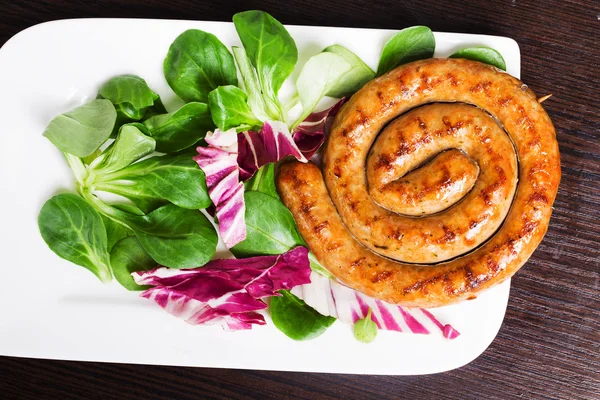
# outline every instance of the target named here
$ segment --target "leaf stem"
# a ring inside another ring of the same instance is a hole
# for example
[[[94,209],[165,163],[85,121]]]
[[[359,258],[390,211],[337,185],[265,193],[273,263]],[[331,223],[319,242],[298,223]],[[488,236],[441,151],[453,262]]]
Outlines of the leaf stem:
[[[296,92],[283,106],[284,113],[286,113],[286,114],[293,108],[297,105],[300,100],[299,94]]]
[[[100,282],[106,283],[112,281],[113,275],[109,266],[102,264],[105,268],[98,268],[98,272],[95,272],[96,276],[102,281]]]
[[[335,277],[326,269],[322,266],[313,253],[309,251],[308,256],[310,262],[310,266],[311,270],[317,273],[330,279],[335,279]]]
[[[129,225],[124,222],[120,211],[108,205],[101,200],[94,194],[91,191],[88,187],[82,186],[84,187],[78,187],[78,190],[82,197],[99,212],[119,224],[129,228]]]
[[[72,171],[78,183],[83,185],[85,181],[89,174],[89,173],[82,160],[78,157],[74,155],[64,152],[64,155],[68,164]]]

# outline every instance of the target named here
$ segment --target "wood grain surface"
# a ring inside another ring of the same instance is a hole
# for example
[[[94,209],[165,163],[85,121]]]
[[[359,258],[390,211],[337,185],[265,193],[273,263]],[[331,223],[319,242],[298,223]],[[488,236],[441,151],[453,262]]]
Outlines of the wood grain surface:
[[[397,29],[422,23],[438,31],[490,34],[513,37],[519,44],[522,54],[522,80],[539,95],[551,93],[553,97],[544,104],[556,126],[562,157],[562,181],[549,231],[544,241],[527,264],[514,278],[506,317],[498,336],[484,354],[467,366],[450,372],[429,376],[405,377],[384,377],[166,367],[38,360],[0,357],[0,399],[202,399],[225,398],[256,399],[368,399],[397,398],[424,399],[600,399],[600,44],[600,2],[596,0],[422,0],[310,0],[297,2],[272,0],[253,1],[105,0],[17,0],[3,2],[0,18],[0,45],[21,29],[49,20],[80,17],[135,17],[229,21],[234,12],[255,8],[268,11],[284,23],[293,24],[383,28]]]

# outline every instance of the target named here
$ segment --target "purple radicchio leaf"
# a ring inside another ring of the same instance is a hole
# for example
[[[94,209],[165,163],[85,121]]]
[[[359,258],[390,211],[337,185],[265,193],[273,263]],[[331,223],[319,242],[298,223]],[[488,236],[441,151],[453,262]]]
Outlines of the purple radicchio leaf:
[[[236,157],[237,157],[238,138],[235,129],[229,130],[224,132],[217,129],[213,132],[208,132],[205,139],[209,147],[197,147],[198,155],[193,158],[205,174],[209,195],[215,207],[215,211],[219,224],[219,232],[226,246],[230,248],[246,238],[246,229],[244,217],[245,213],[244,192],[244,187],[240,179]]]
[[[297,286],[309,283],[311,274],[308,257],[308,250],[304,247],[297,247],[281,255],[263,256],[241,259],[225,259],[213,260],[203,267],[195,269],[171,269],[162,267],[149,271],[134,272],[132,275],[137,284],[154,286],[143,292],[140,296],[153,300],[167,311],[193,325],[204,324],[217,324],[228,330],[252,329],[252,325],[265,325],[265,319],[258,311],[266,309],[267,305],[261,300],[267,297],[280,295],[279,290],[289,290]]]
[[[312,113],[301,123],[296,127],[293,133],[293,140],[302,153],[307,159],[311,159],[325,141],[332,124],[335,116],[345,102],[347,98],[342,98],[331,107],[322,111]]]
[[[357,321],[366,317],[369,309],[373,309],[371,317],[379,329],[420,334],[428,334],[437,333],[448,339],[454,339],[461,334],[450,325],[443,325],[429,310],[418,308],[408,308],[387,303],[383,301],[374,299],[316,273],[311,273],[311,283],[295,287],[292,292],[321,314],[335,317],[344,323],[353,324]]]
[[[279,121],[265,121],[260,132],[248,131],[240,133],[238,137],[239,150],[237,159],[242,180],[247,180],[262,166],[268,163],[278,161],[287,156],[294,156],[298,161],[307,162],[307,159],[298,148],[286,124]]]

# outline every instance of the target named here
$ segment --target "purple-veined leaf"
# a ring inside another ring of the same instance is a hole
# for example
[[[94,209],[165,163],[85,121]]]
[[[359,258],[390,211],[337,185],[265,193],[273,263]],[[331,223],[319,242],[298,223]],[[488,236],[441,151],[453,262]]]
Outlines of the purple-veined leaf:
[[[221,237],[229,249],[246,238],[244,189],[242,181],[248,180],[263,165],[280,160],[290,155],[302,162],[307,162],[317,151],[324,141],[333,119],[346,99],[342,99],[328,109],[310,114],[296,129],[293,136],[285,123],[277,121],[265,121],[260,132],[248,131],[237,134],[234,128],[224,132],[218,129],[213,132],[208,132],[205,138],[208,147],[197,147],[198,155],[193,158],[205,174],[210,197],[215,207],[215,211],[219,224],[219,230]]]
[[[302,153],[307,159],[311,159],[325,141],[332,124],[335,116],[343,104],[345,103],[346,99],[342,98],[331,107],[322,111],[312,113],[301,123],[294,129],[293,136],[293,140]]]
[[[371,319],[375,322],[379,329],[420,334],[441,334],[448,339],[454,339],[461,334],[450,325],[442,324],[429,310],[418,308],[409,308],[390,304],[383,301],[374,299],[334,281],[313,272],[311,276],[311,283],[295,287],[292,292],[320,313],[327,316],[334,316],[344,323],[353,324],[357,321],[366,317],[369,309],[372,309]]]
[[[167,311],[193,325],[204,324],[218,324],[227,330],[251,329],[253,325],[265,325],[265,319],[258,311],[268,308],[262,299],[272,296],[279,296],[278,290],[289,290],[297,286],[309,283],[311,275],[307,248],[299,246],[281,255],[255,257],[243,259],[225,259],[213,260],[201,268],[176,270],[162,267],[149,271],[134,272],[132,275],[137,284],[154,286],[143,292],[140,296],[153,300]]]
[[[244,220],[245,208],[243,193],[244,187],[240,179],[237,161],[237,134],[234,128],[224,132],[217,129],[213,132],[208,132],[205,139],[209,147],[197,147],[198,155],[193,158],[205,174],[210,198],[215,206],[216,214],[219,224],[219,232],[224,242],[229,249],[246,238],[246,228]]]
[[[298,148],[286,124],[279,121],[265,121],[260,132],[248,131],[239,134],[238,141],[239,150],[237,160],[239,165],[241,180],[247,180],[262,166],[268,163],[278,161],[287,156],[292,156],[302,162],[307,162],[307,159]]]

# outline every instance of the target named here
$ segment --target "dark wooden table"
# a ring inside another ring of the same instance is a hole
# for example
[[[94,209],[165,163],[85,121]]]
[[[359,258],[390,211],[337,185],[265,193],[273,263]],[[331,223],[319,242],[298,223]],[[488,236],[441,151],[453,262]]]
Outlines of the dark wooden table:
[[[3,3],[0,20],[0,45],[22,29],[47,20],[81,17],[137,17],[228,21],[235,12],[255,8],[270,12],[284,23],[398,29],[420,23],[438,31],[480,33],[513,37],[519,43],[522,54],[522,80],[539,95],[553,93],[553,97],[544,104],[556,126],[562,155],[562,181],[549,231],[544,241],[527,264],[513,280],[507,314],[498,336],[482,356],[463,368],[434,376],[383,377],[165,367],[37,360],[0,357],[0,399],[120,399],[265,398],[322,399],[332,398],[493,399],[600,399],[600,107],[600,2],[596,0],[422,0],[309,0],[296,2],[272,0],[254,1],[106,0],[17,0]]]

